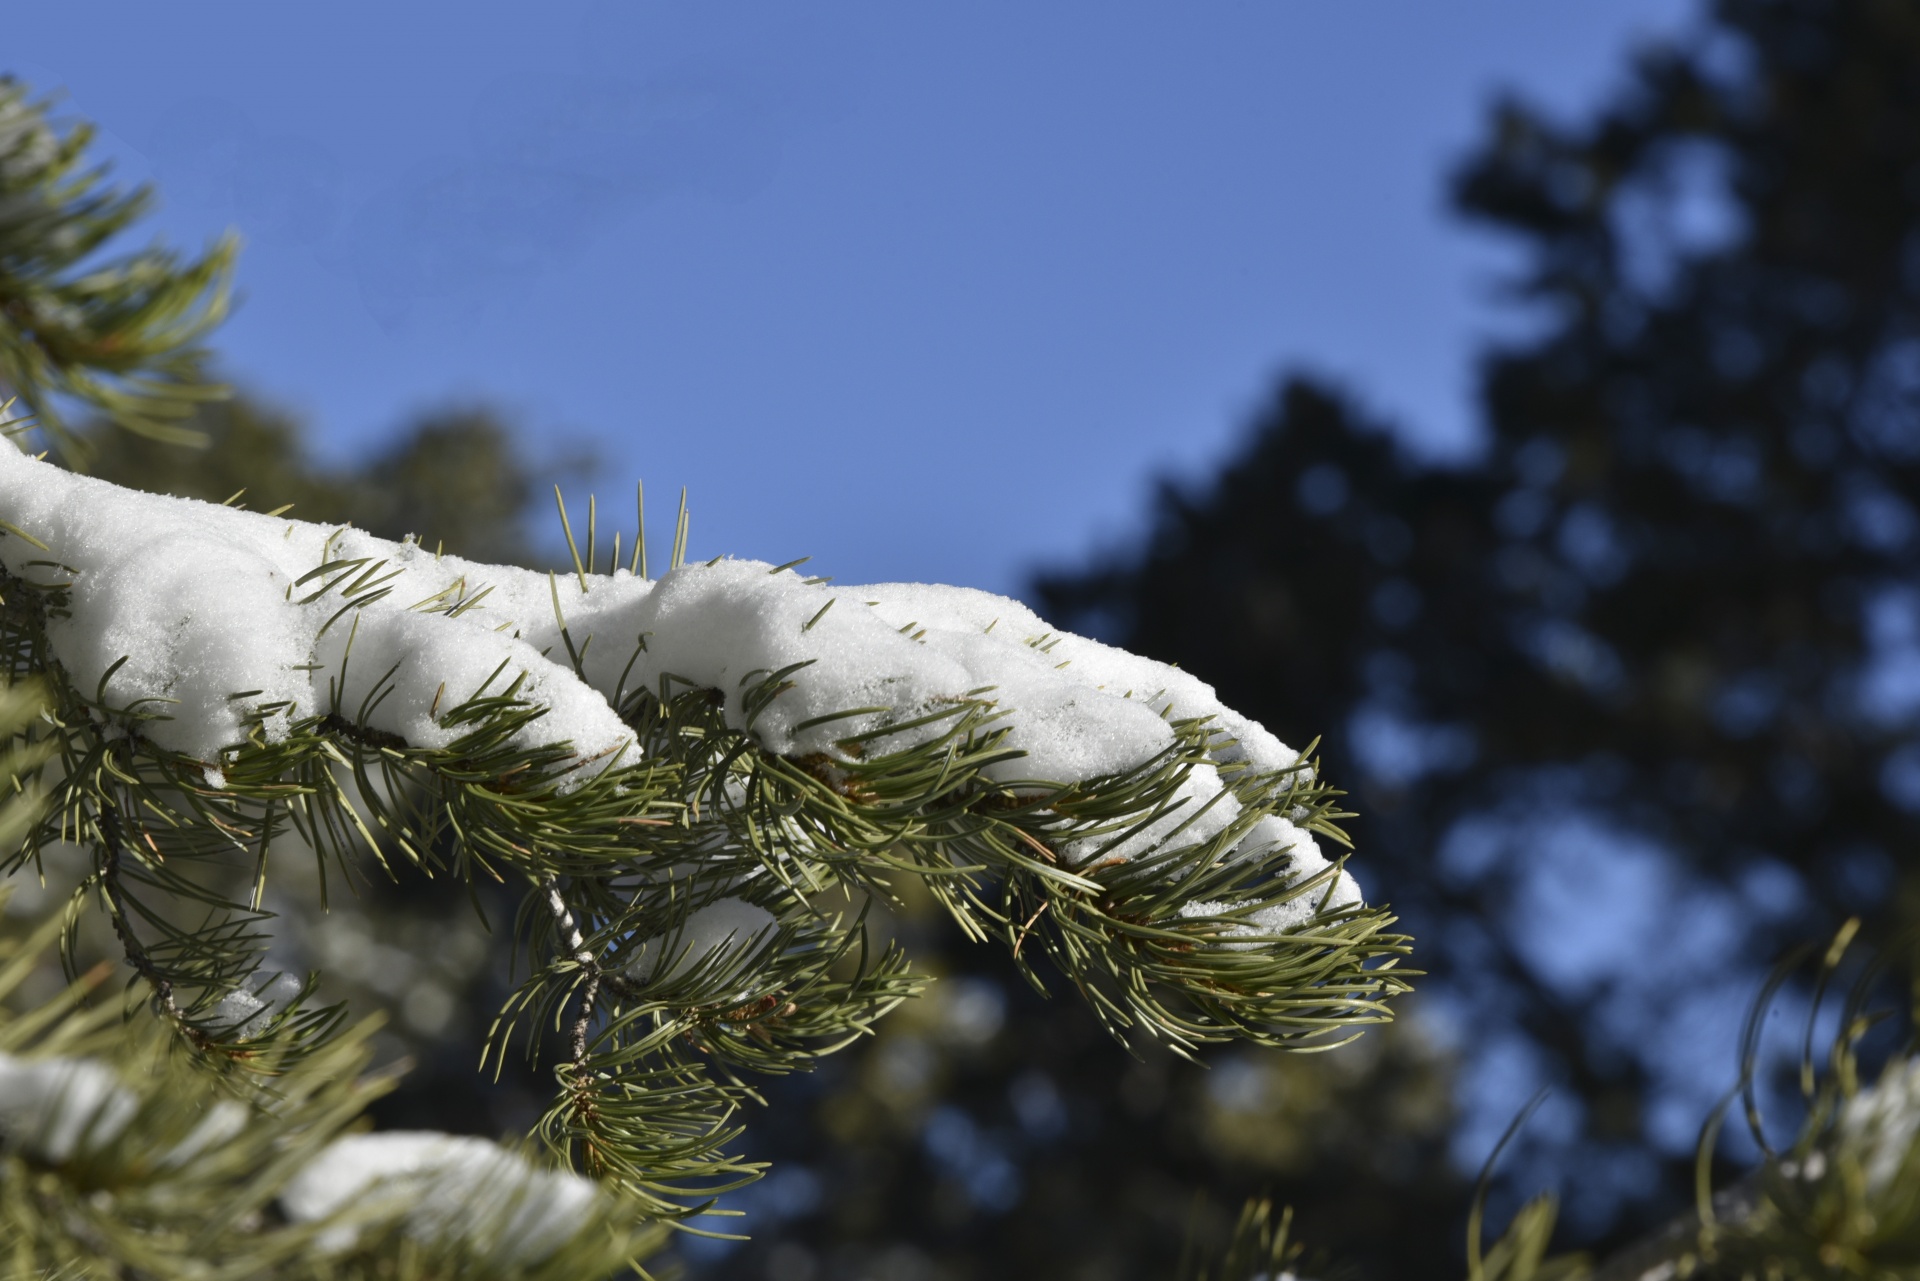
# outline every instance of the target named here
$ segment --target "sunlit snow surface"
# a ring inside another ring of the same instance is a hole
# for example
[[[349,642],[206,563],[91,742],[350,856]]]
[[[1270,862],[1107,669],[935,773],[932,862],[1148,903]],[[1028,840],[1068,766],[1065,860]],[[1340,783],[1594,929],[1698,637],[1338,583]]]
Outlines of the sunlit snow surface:
[[[1217,761],[1284,771],[1299,757],[1259,725],[1221,705],[1210,686],[1178,669],[1052,628],[1020,602],[976,590],[917,583],[838,587],[749,560],[686,565],[653,582],[627,574],[558,576],[464,560],[356,531],[130,491],[0,448],[0,518],[44,545],[0,535],[0,563],[31,581],[72,583],[70,616],[49,628],[55,653],[76,685],[118,708],[166,714],[143,729],[156,744],[205,761],[216,784],[221,753],[244,742],[250,719],[260,717],[268,739],[284,735],[289,718],[333,711],[418,747],[446,746],[460,731],[442,724],[446,712],[473,696],[507,691],[547,711],[519,732],[525,747],[569,741],[585,772],[637,750],[613,703],[636,689],[658,690],[666,676],[723,693],[729,722],[773,753],[839,755],[838,739],[985,695],[1009,713],[1007,746],[1025,754],[991,767],[1000,782],[1075,783],[1143,764],[1175,742],[1168,718],[1210,717],[1224,734]],[[1182,842],[1209,838],[1240,813],[1212,766],[1198,766],[1185,783],[1186,804],[1101,856],[1127,858],[1153,848],[1178,828]],[[1327,865],[1309,835],[1278,819],[1261,824],[1249,842],[1294,846],[1294,875],[1312,875]],[[789,688],[749,722],[743,698],[765,674],[804,662]],[[940,731],[937,725],[889,737],[894,748]],[[808,721],[856,708],[886,709],[808,727]],[[1332,905],[1358,899],[1344,872]]]
[[[568,1172],[535,1169],[521,1156],[487,1140],[432,1132],[391,1131],[336,1139],[301,1168],[279,1196],[281,1207],[294,1223],[312,1223],[356,1209],[377,1220],[388,1206],[403,1210],[403,1231],[421,1241],[459,1240],[484,1248],[490,1259],[503,1265],[534,1264],[556,1252],[579,1227],[601,1192],[593,1181]],[[350,1249],[358,1240],[361,1226],[351,1216],[321,1232],[315,1244],[324,1253]]]

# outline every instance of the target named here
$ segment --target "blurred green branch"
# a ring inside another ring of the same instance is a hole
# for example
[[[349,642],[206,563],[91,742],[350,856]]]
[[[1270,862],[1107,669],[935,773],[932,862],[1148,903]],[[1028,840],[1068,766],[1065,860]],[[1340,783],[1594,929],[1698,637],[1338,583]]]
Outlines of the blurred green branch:
[[[20,82],[0,76],[0,400],[16,396],[63,456],[83,463],[88,451],[63,416],[63,401],[79,402],[138,434],[192,444],[201,438],[180,424],[198,405],[227,393],[205,377],[208,354],[200,340],[226,317],[237,239],[229,233],[195,259],[158,244],[115,255],[112,243],[151,211],[155,198],[150,186],[123,189],[108,183],[105,166],[89,166],[86,155],[95,133],[88,123],[54,124],[47,100],[35,100]]]

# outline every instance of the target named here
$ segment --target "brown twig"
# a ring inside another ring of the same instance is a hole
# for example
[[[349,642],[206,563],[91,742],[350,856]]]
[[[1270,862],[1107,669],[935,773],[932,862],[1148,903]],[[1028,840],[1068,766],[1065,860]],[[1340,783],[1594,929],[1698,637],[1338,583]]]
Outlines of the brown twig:
[[[1022,926],[1012,948],[1012,956],[1017,962],[1026,937],[1039,918],[1050,906],[1051,900],[1044,900]]]

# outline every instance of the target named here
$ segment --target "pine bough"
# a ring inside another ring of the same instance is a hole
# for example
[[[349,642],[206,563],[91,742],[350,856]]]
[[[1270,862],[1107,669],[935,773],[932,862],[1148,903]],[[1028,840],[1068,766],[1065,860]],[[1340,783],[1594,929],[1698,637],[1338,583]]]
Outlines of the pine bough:
[[[970,936],[1001,941],[1036,986],[1044,957],[1119,1037],[1153,1037],[1183,1054],[1228,1038],[1297,1049],[1327,1048],[1386,1018],[1408,944],[1347,874],[1335,796],[1308,759],[1225,707],[1191,675],[1049,627],[1020,603],[967,589],[905,584],[842,588],[789,567],[718,558],[647,577],[643,546],[601,562],[595,519],[566,576],[468,562],[358,531],[121,490],[0,445],[0,649],[11,681],[41,683],[45,708],[11,735],[46,798],[4,870],[80,860],[86,875],[76,906],[106,914],[166,1040],[231,1080],[330,1081],[356,1037],[310,999],[313,981],[263,971],[273,923],[261,904],[276,860],[302,849],[330,865],[403,860],[458,892],[483,877],[519,887],[524,901],[510,941],[526,978],[497,1018],[487,1054],[497,1060],[555,1025],[565,1045],[550,1107],[524,1151],[441,1136],[374,1135],[306,1144],[304,1165],[284,1162],[275,1214],[326,1254],[389,1238],[560,1275],[585,1275],[574,1249],[638,1251],[637,1225],[684,1217],[759,1169],[732,1149],[753,1074],[793,1071],[849,1043],[924,983],[896,947],[870,948],[857,902],[891,899],[902,877],[920,878]],[[30,1030],[0,1063],[0,1116],[38,1115],[24,1151],[43,1164],[90,1160],[136,1133],[144,1094]],[[516,1253],[475,1243],[516,1220],[514,1207],[475,1205],[477,1189],[591,1226],[569,1240],[513,1231]],[[327,1127],[255,1087],[244,1107],[319,1136]],[[198,1142],[193,1130],[139,1140],[150,1171]]]

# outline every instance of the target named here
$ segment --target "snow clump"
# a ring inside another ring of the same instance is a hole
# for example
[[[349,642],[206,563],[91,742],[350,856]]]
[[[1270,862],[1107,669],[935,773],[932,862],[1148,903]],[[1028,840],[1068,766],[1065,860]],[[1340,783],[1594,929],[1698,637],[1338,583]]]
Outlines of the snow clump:
[[[1307,923],[1320,909],[1324,896],[1326,912],[1334,912],[1357,905],[1362,901],[1357,885],[1343,867],[1332,880],[1330,888],[1325,882],[1290,899],[1251,912],[1219,930],[1223,937],[1249,941],[1220,943],[1231,950],[1256,947],[1256,940],[1267,938]],[[1331,864],[1311,834],[1286,819],[1271,815],[1261,819],[1239,849],[1261,851],[1282,848],[1289,852],[1288,880],[1296,885],[1323,873]],[[1187,919],[1218,916],[1233,910],[1233,904],[1222,901],[1191,901],[1181,906],[1180,915]]]
[[[0,1052],[0,1137],[47,1161],[59,1164],[78,1154],[90,1153],[115,1142],[138,1111],[139,1099],[108,1066],[90,1059],[56,1057],[28,1060]]]
[[[301,1167],[280,1192],[279,1203],[291,1222],[303,1224],[331,1220],[315,1238],[316,1249],[332,1254],[353,1248],[367,1224],[398,1221],[404,1234],[423,1242],[459,1242],[508,1268],[537,1264],[563,1247],[605,1193],[591,1180],[569,1172],[538,1169],[520,1155],[490,1141],[431,1132],[389,1132],[337,1138]],[[92,1058],[52,1057],[30,1060],[0,1052],[0,1141],[54,1164],[96,1152],[120,1139],[141,1110],[141,1099],[108,1064]],[[214,1102],[187,1135],[157,1160],[163,1168],[177,1167],[244,1132],[250,1112],[231,1099]]]
[[[653,582],[627,573],[556,576],[463,560],[342,528],[128,491],[0,447],[0,518],[29,537],[0,532],[0,560],[11,573],[41,583],[71,583],[71,616],[50,626],[52,648],[76,687],[126,711],[164,714],[141,728],[157,744],[205,762],[209,786],[221,785],[221,753],[242,744],[255,721],[270,742],[285,736],[290,718],[333,713],[423,748],[446,746],[463,730],[443,724],[444,713],[469,698],[508,690],[545,712],[517,732],[521,745],[572,744],[575,781],[637,750],[615,707],[632,691],[706,687],[722,694],[728,723],[770,752],[850,760],[846,739],[983,699],[992,699],[1018,755],[989,768],[997,782],[1038,785],[1081,783],[1141,766],[1176,743],[1170,719],[1209,718],[1218,731],[1212,764],[1193,768],[1177,807],[1136,831],[1064,850],[1074,866],[1139,858],[1175,839],[1184,844],[1215,837],[1241,816],[1215,765],[1279,772],[1303,767],[1296,751],[1220,702],[1210,686],[1181,670],[1052,628],[1023,604],[978,590],[920,584],[837,587],[746,559],[686,565]],[[772,672],[798,664],[788,689],[750,716],[747,696]],[[905,748],[943,732],[940,722],[875,739],[875,751]],[[1298,866],[1311,864],[1311,840],[1295,842]],[[1356,892],[1343,872],[1337,899]]]
[[[31,1060],[0,1052],[0,1139],[54,1164],[101,1150],[121,1138],[140,1111],[141,1099],[108,1064],[93,1058],[53,1057]],[[239,1135],[245,1128],[249,1110],[232,1100],[213,1101],[197,1124],[157,1161],[162,1168],[175,1168]]]
[[[237,1040],[253,1039],[266,1032],[274,1018],[291,1005],[301,992],[303,985],[291,975],[282,973],[273,976],[254,991],[239,987],[224,994],[199,1022],[204,1026]]]
[[[71,582],[70,615],[49,625],[52,647],[75,687],[129,713],[159,713],[141,731],[164,748],[202,759],[216,772],[222,750],[240,746],[256,718],[270,742],[284,737],[289,718],[334,712],[422,748],[445,747],[463,731],[442,725],[440,714],[475,696],[503,694],[517,680],[521,697],[547,710],[518,737],[528,748],[568,740],[585,763],[597,765],[632,749],[632,736],[603,697],[547,655],[562,644],[548,576],[436,556],[415,544],[378,540],[353,529],[290,521],[203,502],[137,493],[0,448],[0,518],[29,537],[0,536],[0,562],[17,577],[48,584]],[[596,611],[645,594],[645,582],[606,580],[588,609],[576,584],[560,595],[591,630]],[[489,586],[492,609],[449,610]],[[374,599],[346,607],[347,592]],[[300,582],[328,563],[341,568]]]
[[[341,1216],[315,1237],[316,1248],[330,1254],[352,1249],[365,1225],[398,1215],[404,1234],[420,1242],[460,1242],[505,1268],[537,1264],[563,1247],[603,1193],[594,1181],[569,1172],[537,1169],[520,1155],[487,1140],[429,1132],[394,1131],[339,1138],[320,1151],[282,1190],[278,1201],[294,1223],[312,1223]]]
[[[1839,1137],[1853,1149],[1861,1163],[1869,1191],[1877,1194],[1892,1185],[1894,1178],[1916,1158],[1915,1145],[1920,1141],[1920,1058],[1890,1063],[1878,1084],[1858,1094],[1844,1104],[1839,1120]]]

